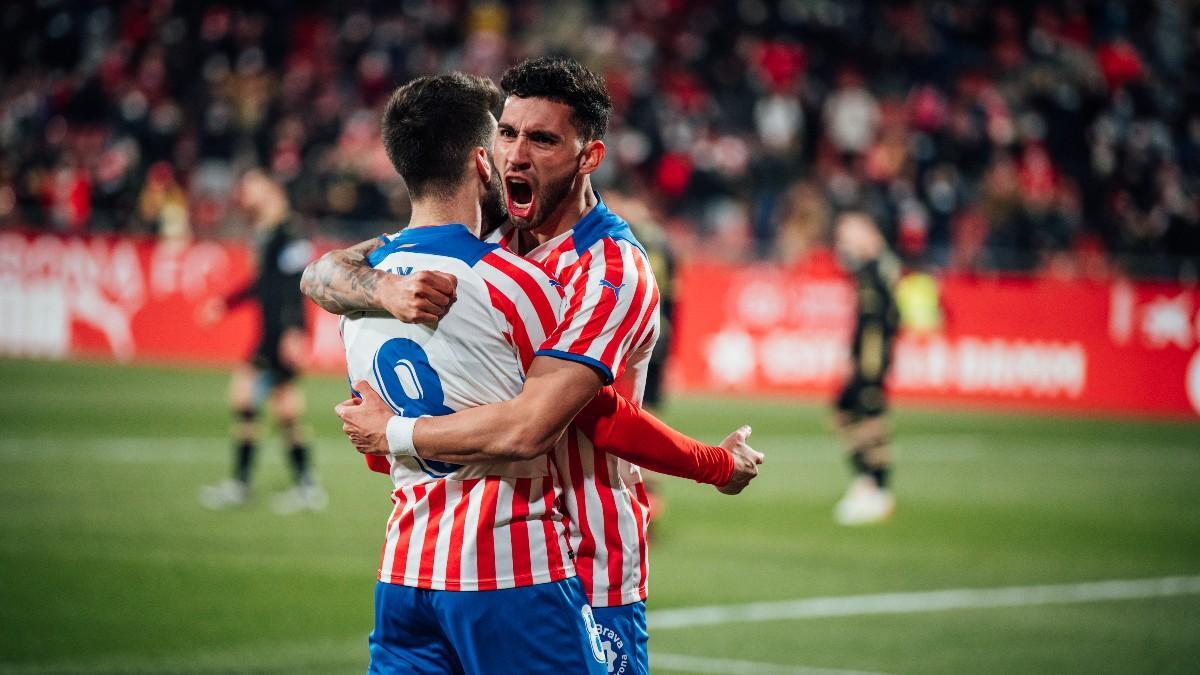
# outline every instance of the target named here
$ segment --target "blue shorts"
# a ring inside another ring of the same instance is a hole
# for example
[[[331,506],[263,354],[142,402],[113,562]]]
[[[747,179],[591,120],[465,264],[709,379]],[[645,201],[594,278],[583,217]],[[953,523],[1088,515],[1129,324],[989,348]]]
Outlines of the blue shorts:
[[[606,661],[609,675],[649,675],[648,656],[648,633],[644,600],[631,604],[618,606],[593,608],[593,613],[600,632],[601,646],[605,649]]]
[[[522,673],[591,673],[602,675],[607,672],[596,624],[577,577],[558,582],[491,591],[451,591],[429,590],[378,582],[375,591],[375,627],[370,636],[370,674]]]

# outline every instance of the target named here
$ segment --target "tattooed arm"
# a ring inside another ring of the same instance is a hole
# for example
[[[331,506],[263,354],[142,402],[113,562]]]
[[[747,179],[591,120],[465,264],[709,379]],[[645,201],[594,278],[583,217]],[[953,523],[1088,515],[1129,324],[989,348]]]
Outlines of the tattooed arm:
[[[368,255],[384,243],[376,237],[349,248],[330,251],[306,267],[300,283],[300,290],[319,306],[334,314],[342,315],[359,311],[385,311],[403,321],[410,323],[432,323],[444,316],[455,300],[456,277],[440,272],[423,271],[407,276],[401,276],[374,269],[367,260]]]

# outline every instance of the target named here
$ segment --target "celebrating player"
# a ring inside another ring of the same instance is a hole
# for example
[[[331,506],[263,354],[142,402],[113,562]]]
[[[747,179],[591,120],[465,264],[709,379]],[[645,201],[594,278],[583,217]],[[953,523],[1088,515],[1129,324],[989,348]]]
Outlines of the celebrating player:
[[[502,85],[508,95],[495,144],[497,167],[503,173],[510,225],[489,238],[545,264],[566,292],[565,317],[537,352],[521,394],[511,401],[473,408],[443,417],[415,419],[398,417],[367,391],[361,405],[342,407],[340,414],[360,451],[416,453],[427,459],[457,463],[486,461],[515,451],[531,457],[555,448],[555,465],[565,488],[575,563],[612,652],[610,658],[634,672],[648,672],[644,604],[646,593],[646,498],[638,466],[594,447],[595,429],[576,425],[563,434],[564,425],[610,381],[634,397],[641,396],[646,362],[657,336],[657,290],[643,251],[623,221],[607,209],[592,190],[589,177],[605,157],[603,138],[612,105],[601,79],[573,60],[542,58],[524,62],[506,72]],[[429,275],[397,283],[363,265],[362,254],[380,244],[365,242],[354,249],[329,254],[306,270],[303,288],[320,305],[336,313],[379,307],[407,320],[433,320],[445,315],[456,294],[453,280]],[[755,475],[762,456],[745,445],[748,427],[725,439],[734,459],[732,473],[712,471],[714,455],[679,450],[691,441],[677,441],[675,447],[632,439],[621,447],[624,456],[652,469],[719,484],[732,475],[722,490],[736,493]]]
[[[392,457],[389,471],[396,487],[376,592],[376,623],[370,639],[371,673],[516,672],[606,672],[593,617],[568,555],[562,514],[557,511],[558,482],[546,460],[502,461],[463,467],[410,455]],[[350,378],[371,386],[407,415],[444,415],[461,408],[505,400],[518,394],[529,360],[522,358],[557,325],[561,296],[543,269],[477,237],[483,221],[503,216],[502,189],[490,157],[499,93],[489,80],[454,74],[416,79],[396,91],[387,105],[382,126],[386,152],[409,188],[413,206],[410,226],[370,256],[373,266],[400,275],[432,270],[451,271],[458,281],[456,309],[435,327],[404,323],[385,315],[361,314],[342,322]]]

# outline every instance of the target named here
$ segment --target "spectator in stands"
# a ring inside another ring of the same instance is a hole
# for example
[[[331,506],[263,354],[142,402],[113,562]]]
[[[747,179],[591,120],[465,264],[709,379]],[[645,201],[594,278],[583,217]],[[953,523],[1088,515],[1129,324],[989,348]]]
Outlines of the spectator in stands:
[[[611,137],[615,168],[596,177],[602,188],[641,189],[679,242],[718,243],[726,255],[770,257],[794,239],[794,230],[780,228],[791,185],[817,185],[833,208],[867,207],[896,251],[913,264],[1004,270],[1070,269],[1078,251],[1106,248],[1117,268],[1145,274],[1194,274],[1194,203],[1200,188],[1200,79],[1193,76],[1200,53],[1200,11],[1181,0],[1139,4],[1059,1],[996,8],[925,0],[891,6],[852,0],[813,12],[796,3],[629,3],[606,0],[568,7],[548,0],[525,0],[516,4],[422,3],[349,9],[270,1],[239,6],[166,2],[16,3],[5,9],[0,32],[0,226],[130,231],[142,226],[136,207],[157,162],[168,162],[186,203],[188,223],[198,236],[223,235],[233,177],[250,166],[267,167],[284,180],[299,218],[320,220],[331,236],[362,239],[406,219],[406,194],[374,147],[381,93],[418,74],[466,67],[491,76],[530,52],[568,51],[606,74],[617,107]]]

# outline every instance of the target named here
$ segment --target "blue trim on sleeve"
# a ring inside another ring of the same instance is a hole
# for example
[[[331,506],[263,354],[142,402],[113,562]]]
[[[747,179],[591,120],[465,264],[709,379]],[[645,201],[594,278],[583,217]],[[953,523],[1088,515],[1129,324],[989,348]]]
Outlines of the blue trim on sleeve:
[[[598,193],[594,193],[597,199],[597,204],[574,226],[572,237],[576,253],[581,254],[602,239],[606,237],[618,240],[624,240],[640,250],[645,254],[645,249],[633,234],[627,222],[608,209]]]
[[[552,349],[543,349],[535,352],[534,356],[547,356],[576,362],[590,366],[600,372],[603,378],[604,385],[611,384],[614,380],[612,372],[606,365],[594,358],[565,351]]]
[[[373,267],[378,265],[392,253],[403,252],[426,254],[458,259],[472,267],[491,251],[499,248],[499,244],[491,244],[480,241],[463,224],[447,224],[436,226],[406,228],[368,256],[368,261]]]

